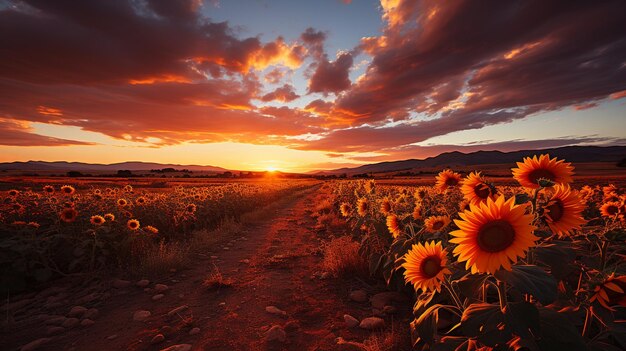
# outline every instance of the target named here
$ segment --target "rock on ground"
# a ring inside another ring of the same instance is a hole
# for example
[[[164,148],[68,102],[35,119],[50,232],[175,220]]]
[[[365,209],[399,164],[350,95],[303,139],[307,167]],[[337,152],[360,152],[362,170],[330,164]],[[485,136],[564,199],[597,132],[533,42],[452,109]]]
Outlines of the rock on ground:
[[[156,284],[154,288],[155,291],[160,292],[164,292],[170,289],[169,288],[167,285],[163,284]]]
[[[286,312],[280,309],[275,306],[268,306],[265,308],[266,312],[273,314],[284,316],[288,315],[287,314]]]
[[[363,290],[354,290],[349,294],[350,299],[356,302],[361,302],[359,303],[367,302],[368,298],[367,293]]]
[[[68,314],[68,317],[81,317],[84,313],[88,311],[88,309],[82,306],[75,306],[73,307],[72,307]]]
[[[384,320],[382,318],[376,317],[369,317],[364,319],[363,319],[359,325],[360,328],[368,330],[375,330],[384,328],[385,324]]]
[[[355,318],[352,316],[348,314],[344,314],[343,318],[344,318],[345,323],[348,328],[353,328],[359,325],[359,321]]]
[[[20,350],[21,351],[33,351],[38,349],[44,345],[52,340],[51,338],[42,338],[35,340],[23,346]]]
[[[277,325],[274,325],[267,331],[266,336],[266,340],[269,342],[276,341],[281,342],[281,343],[286,341],[287,334],[283,328]]]
[[[140,310],[134,313],[133,318],[134,321],[144,321],[148,319],[151,315],[150,311]]]

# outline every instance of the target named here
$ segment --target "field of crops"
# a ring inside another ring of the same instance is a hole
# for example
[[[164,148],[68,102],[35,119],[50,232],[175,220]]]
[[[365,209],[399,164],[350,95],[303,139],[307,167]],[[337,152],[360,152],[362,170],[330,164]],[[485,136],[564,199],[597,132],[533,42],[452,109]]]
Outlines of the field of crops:
[[[625,195],[623,190],[611,184],[591,187],[583,184],[571,184],[574,167],[567,162],[543,156],[523,159],[513,171],[511,178],[521,186],[496,186],[478,172],[473,172],[464,177],[452,170],[443,170],[433,181],[436,185],[416,187],[381,185],[372,180],[333,182],[332,209],[349,223],[354,240],[359,242],[359,253],[368,261],[370,274],[384,279],[391,289],[405,291],[409,285],[415,298],[414,318],[410,325],[414,347],[421,350],[621,350],[626,349],[626,266]]]
[[[250,320],[234,323],[243,329],[257,322],[260,304],[276,296],[287,306],[290,300],[277,292],[305,289],[290,298],[312,301],[319,320],[333,320],[336,310],[351,308],[362,317],[359,332],[386,330],[394,335],[405,333],[405,344],[347,329],[343,336],[357,340],[364,350],[405,350],[411,343],[416,350],[617,350],[626,349],[626,195],[620,181],[586,184],[574,179],[575,165],[544,155],[521,159],[507,180],[500,176],[495,183],[479,171],[461,173],[447,168],[431,179],[337,180],[323,182],[308,180],[279,180],[160,183],[101,180],[81,181],[36,178],[11,182],[12,187],[3,191],[0,212],[0,262],[3,293],[32,295],[59,280],[75,282],[94,274],[106,280],[123,273],[128,280],[149,277],[154,281],[163,281],[178,268],[190,270],[187,290],[198,290],[196,301],[207,301],[202,289],[230,288],[234,296],[248,296],[248,283],[269,279],[256,293],[267,295],[246,306]],[[383,306],[385,311],[351,306],[340,297],[347,283],[352,291],[365,286],[374,297],[390,292],[403,294],[412,308],[408,322],[394,305]],[[235,238],[243,236],[238,226],[223,242],[211,241],[215,229],[287,198],[297,199],[283,204],[283,212],[270,211],[261,230],[255,225],[249,226],[245,245]],[[232,314],[202,319],[217,329],[232,322]],[[62,308],[41,299],[42,308],[31,301],[31,314],[42,309],[55,312]],[[199,291],[198,283],[210,264],[214,269]],[[305,345],[312,342],[300,333],[289,337]],[[120,284],[105,284],[104,291],[118,293]],[[146,304],[138,294],[131,301],[134,308]],[[266,310],[284,317],[288,313],[269,305]],[[222,261],[222,270],[234,273],[227,279],[215,264]],[[240,264],[249,264],[247,276],[241,277]],[[181,328],[190,328],[192,321],[183,318]],[[302,279],[327,280],[323,286]],[[204,261],[189,261],[190,251]],[[308,311],[299,321],[307,326]],[[244,337],[258,338],[253,330]],[[348,343],[341,336],[336,343]],[[112,315],[112,321],[123,317]]]
[[[72,183],[60,185],[51,182],[44,184],[22,181],[4,193],[0,208],[0,265],[2,291],[18,292],[54,278],[81,272],[92,272],[101,270],[132,269],[142,270],[154,255],[184,255],[191,244],[225,221],[238,220],[242,215],[270,204],[289,194],[313,186],[311,181],[222,182],[203,186],[191,184],[149,188],[141,188],[119,182],[102,186],[98,182],[82,181]]]

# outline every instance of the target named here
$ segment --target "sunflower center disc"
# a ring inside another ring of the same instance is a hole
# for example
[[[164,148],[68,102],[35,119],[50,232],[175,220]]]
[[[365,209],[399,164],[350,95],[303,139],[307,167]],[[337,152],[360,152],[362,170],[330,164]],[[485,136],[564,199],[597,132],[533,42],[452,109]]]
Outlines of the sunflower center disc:
[[[488,198],[491,193],[489,186],[483,183],[482,183],[480,184],[479,184],[474,187],[474,191],[477,196],[482,199],[484,199]]]
[[[433,229],[436,230],[438,230],[442,228],[444,224],[444,222],[442,221],[436,221],[433,225]]]
[[[435,277],[441,270],[441,262],[439,258],[435,257],[428,257],[422,261],[421,267],[420,267],[422,272],[425,277],[431,278]]]
[[[458,184],[458,180],[455,178],[450,177],[446,179],[445,184],[448,186],[454,186]]]
[[[538,179],[548,179],[552,181],[554,181],[556,177],[553,173],[548,170],[544,169],[537,169],[532,171],[529,175],[529,179],[533,184],[537,184]]]
[[[558,222],[563,216],[564,209],[563,204],[560,200],[556,200],[555,202],[545,208],[548,210],[547,216],[548,215],[550,219],[554,222]]]
[[[477,240],[479,246],[483,251],[490,252],[499,252],[509,247],[514,242],[515,236],[515,232],[510,223],[504,220],[497,220],[495,221],[489,222],[482,226],[478,233]]]

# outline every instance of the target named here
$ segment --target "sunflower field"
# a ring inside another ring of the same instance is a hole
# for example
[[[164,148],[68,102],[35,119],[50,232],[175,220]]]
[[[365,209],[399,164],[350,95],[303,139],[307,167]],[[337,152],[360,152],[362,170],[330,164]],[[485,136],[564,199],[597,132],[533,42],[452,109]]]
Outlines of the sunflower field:
[[[16,292],[57,277],[104,270],[123,269],[138,263],[149,248],[172,242],[188,242],[194,233],[214,229],[225,220],[237,220],[244,214],[266,206],[294,192],[311,187],[313,183],[309,181],[282,181],[276,182],[242,183],[233,182],[210,186],[180,186],[164,189],[135,189],[130,185],[102,187],[87,183],[60,186],[46,185],[36,188],[12,189],[4,193],[0,206],[0,258],[1,290]]]
[[[360,254],[368,260],[370,275],[384,279],[389,288],[414,293],[415,301],[410,328],[415,350],[626,350],[626,196],[623,190],[613,185],[573,187],[574,166],[562,160],[542,155],[523,159],[512,171],[512,177],[520,186],[496,186],[479,171],[464,176],[449,169],[440,172],[433,187],[379,186],[373,180],[337,181],[332,184],[336,213],[347,221],[354,239],[360,242]]]

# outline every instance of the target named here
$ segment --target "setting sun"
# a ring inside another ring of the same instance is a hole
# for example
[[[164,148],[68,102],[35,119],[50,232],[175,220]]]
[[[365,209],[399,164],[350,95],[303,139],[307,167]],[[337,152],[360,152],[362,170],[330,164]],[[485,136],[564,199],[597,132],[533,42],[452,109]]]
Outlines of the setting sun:
[[[274,172],[278,170],[276,167],[272,166],[268,166],[267,168],[266,166],[266,171],[270,172]]]

